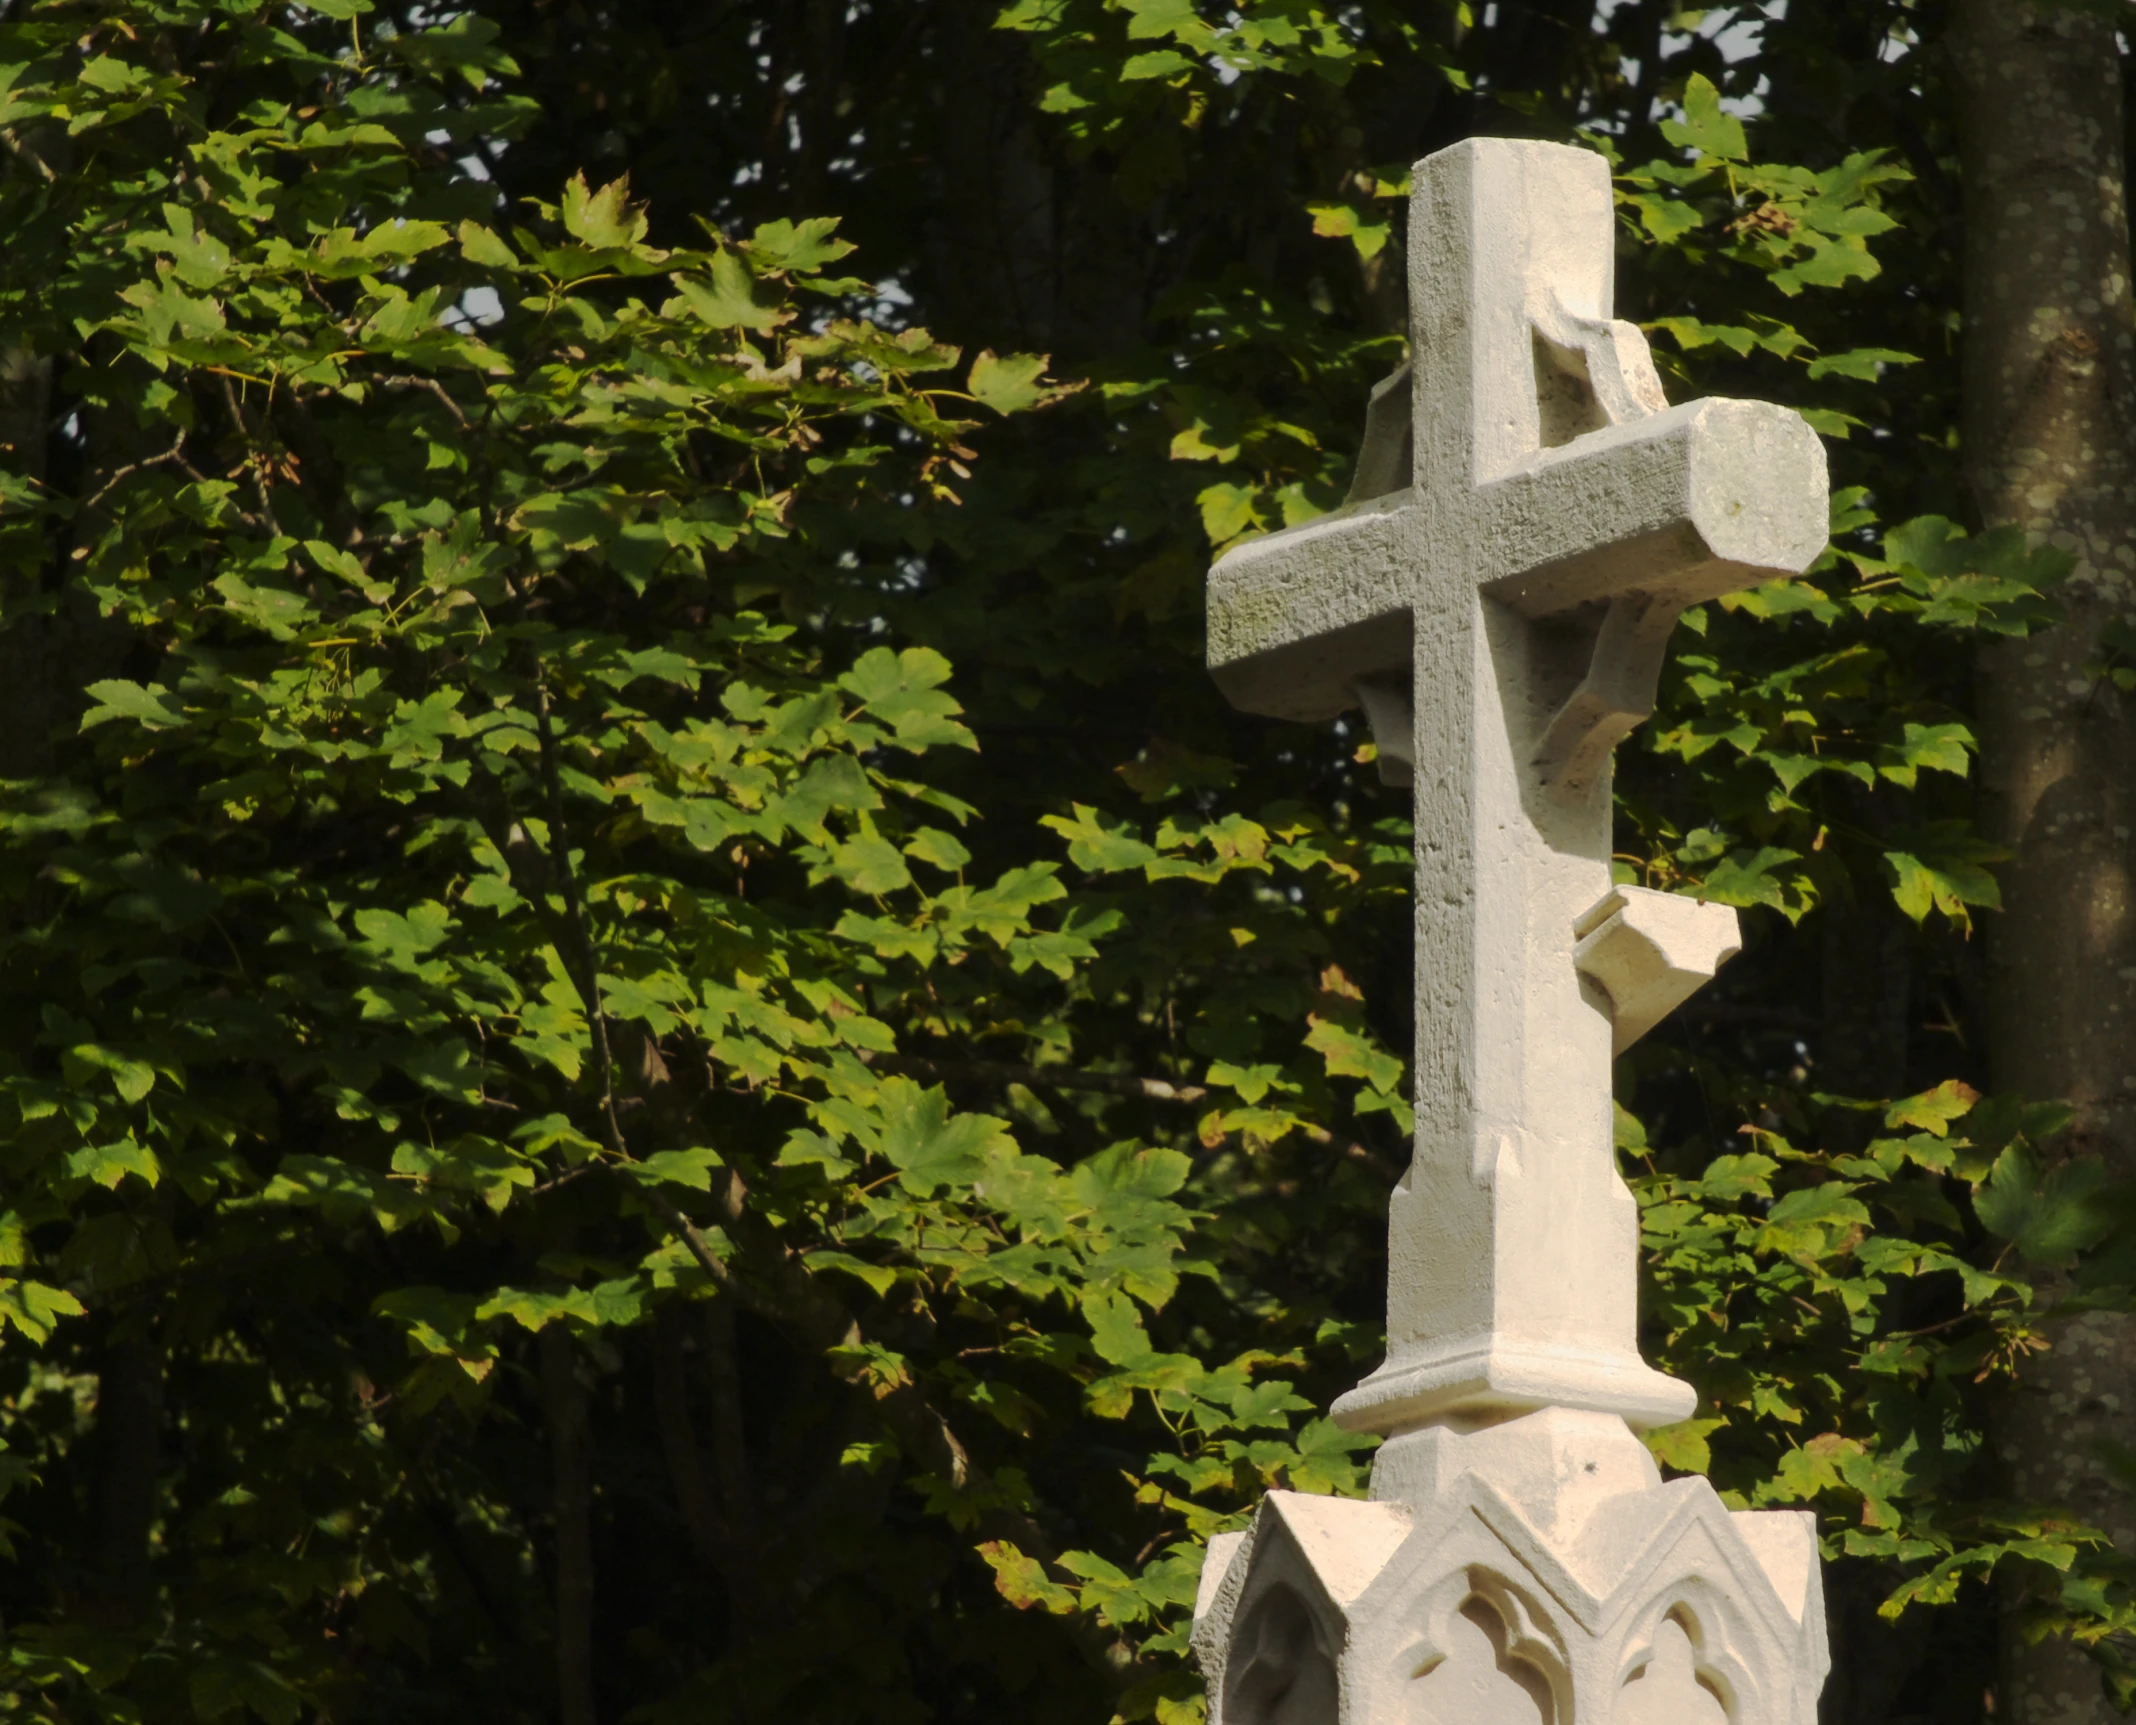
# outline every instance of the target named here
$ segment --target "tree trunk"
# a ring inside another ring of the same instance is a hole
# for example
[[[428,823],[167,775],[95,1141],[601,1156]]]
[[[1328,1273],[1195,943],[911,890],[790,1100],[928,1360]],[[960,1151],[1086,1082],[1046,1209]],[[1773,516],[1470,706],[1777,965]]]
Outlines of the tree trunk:
[[[162,1446],[165,1377],[162,1351],[152,1336],[142,1331],[108,1343],[98,1372],[92,1510],[94,1518],[94,1588],[98,1612],[118,1622],[136,1618],[153,1597],[150,1543],[155,1521]]]
[[[554,1322],[543,1329],[539,1341],[542,1390],[551,1449],[555,1527],[555,1593],[559,1717],[562,1725],[595,1725],[592,1656],[593,1573],[590,1466],[585,1389],[578,1378],[576,1349],[567,1327]]]
[[[654,1324],[653,1379],[656,1424],[681,1520],[700,1566],[733,1580],[731,1546],[705,1468],[688,1395],[685,1321],[688,1309],[672,1302],[657,1311]]]
[[[2012,852],[2001,879],[2007,908],[1989,932],[1987,1013],[1996,1088],[2074,1104],[2073,1151],[2104,1156],[2119,1175],[2136,1175],[2136,922],[2130,911],[2136,825],[2136,728],[2126,700],[2093,672],[2106,626],[2135,609],[2136,473],[2125,417],[2136,377],[2123,156],[2122,67],[2113,21],[2069,7],[1956,0],[1949,43],[1965,191],[1965,452],[1969,481],[1989,525],[2015,524],[2076,558],[2061,627],[1985,651],[1980,664],[1983,788],[1988,832]],[[2065,1506],[2136,1551],[2136,1522],[2099,1456],[2102,1440],[2128,1438],[2122,1409],[2136,1407],[2136,1324],[2097,1313],[2061,1325],[2000,1410],[1995,1439],[2016,1496]],[[2068,1725],[2113,1719],[2092,1662],[2060,1640],[2024,1647],[2012,1615],[2005,1637],[1999,1719]]]
[[[743,1395],[735,1341],[734,1301],[723,1297],[704,1306],[705,1369],[711,1392],[712,1444],[724,1521],[735,1547],[745,1556],[754,1555],[757,1545],[756,1497],[741,1414]]]

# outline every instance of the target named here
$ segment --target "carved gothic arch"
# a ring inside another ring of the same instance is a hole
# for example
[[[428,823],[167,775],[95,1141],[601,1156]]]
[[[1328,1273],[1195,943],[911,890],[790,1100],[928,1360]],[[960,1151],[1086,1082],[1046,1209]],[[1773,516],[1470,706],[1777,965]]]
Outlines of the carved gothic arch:
[[[1682,1716],[1685,1725],[1760,1725],[1768,1716],[1767,1700],[1749,1663],[1739,1654],[1731,1604],[1707,1579],[1693,1574],[1651,1591],[1648,1602],[1632,1619],[1621,1640],[1614,1685],[1615,1711],[1632,1713],[1624,1725],[1645,1725],[1637,1710],[1626,1706],[1635,1685],[1667,1677],[1679,1686],[1687,1680],[1711,1698],[1711,1709],[1701,1721],[1695,1697],[1688,1695],[1664,1718],[1672,1725]]]
[[[1532,1588],[1478,1563],[1442,1580],[1421,1601],[1421,1633],[1404,1645],[1398,1661],[1402,1702],[1398,1717],[1415,1725],[1569,1725],[1575,1720],[1571,1666],[1562,1630],[1546,1600]]]

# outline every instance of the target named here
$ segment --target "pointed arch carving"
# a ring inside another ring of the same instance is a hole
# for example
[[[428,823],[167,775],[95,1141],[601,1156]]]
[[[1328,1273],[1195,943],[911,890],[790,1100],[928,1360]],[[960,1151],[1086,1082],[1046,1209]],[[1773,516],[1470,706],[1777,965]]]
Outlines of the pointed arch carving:
[[[1729,1645],[1712,1600],[1703,1611],[1689,1595],[1702,1590],[1694,1580],[1662,1594],[1643,1611],[1624,1640],[1614,1715],[1618,1725],[1731,1725],[1756,1715],[1754,1678]]]
[[[1406,1725],[1572,1725],[1570,1671],[1562,1636],[1542,1602],[1526,1588],[1489,1569],[1477,1565],[1442,1582],[1426,1603],[1424,1631],[1403,1658],[1407,1682],[1402,1717]]]

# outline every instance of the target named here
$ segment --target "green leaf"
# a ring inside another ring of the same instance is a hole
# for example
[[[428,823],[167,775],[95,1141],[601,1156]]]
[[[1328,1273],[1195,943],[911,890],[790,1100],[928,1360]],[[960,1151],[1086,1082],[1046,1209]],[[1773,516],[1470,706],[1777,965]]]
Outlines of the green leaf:
[[[905,854],[949,872],[961,871],[972,859],[970,851],[952,834],[932,827],[921,829],[904,847]]]
[[[511,270],[519,266],[519,259],[507,242],[493,231],[474,222],[463,220],[457,230],[463,256],[469,261],[487,268]]]
[[[1375,1090],[1391,1093],[1399,1085],[1404,1068],[1403,1062],[1382,1050],[1368,1034],[1315,1016],[1305,1039],[1306,1046],[1322,1054],[1330,1077],[1351,1077],[1362,1079]]]
[[[812,1272],[835,1271],[857,1279],[879,1298],[887,1295],[897,1284],[897,1275],[894,1270],[859,1259],[850,1254],[834,1250],[820,1249],[806,1255],[803,1261]]]
[[[854,252],[853,244],[833,237],[839,221],[834,217],[816,217],[796,223],[784,218],[757,226],[746,245],[750,253],[771,269],[809,274]]]
[[[1875,381],[1886,367],[1921,363],[1918,357],[1889,349],[1871,347],[1854,349],[1813,360],[1806,369],[1812,381],[1832,375]]]
[[[1096,874],[1146,866],[1159,858],[1157,850],[1122,829],[1107,829],[1099,812],[1085,805],[1073,805],[1073,819],[1055,816],[1042,817],[1042,823],[1070,840],[1068,855],[1076,866]]]
[[[1942,914],[1961,927],[1970,927],[1969,907],[2000,908],[1999,886],[1985,865],[2007,854],[1973,834],[1963,822],[1941,822],[1900,837],[1910,848],[1885,851],[1883,858],[1895,902],[1913,921],[1922,922],[1932,910]]]
[[[1127,34],[1129,41],[1173,38],[1188,46],[1203,46],[1214,38],[1218,32],[1198,15],[1193,0],[1122,0],[1122,7],[1129,15]]]
[[[50,1338],[62,1318],[85,1316],[87,1311],[70,1292],[34,1281],[0,1278],[0,1327],[11,1326],[32,1344],[41,1345]]]
[[[699,1147],[688,1149],[655,1151],[635,1161],[619,1164],[625,1173],[645,1184],[673,1184],[699,1191],[709,1191],[713,1172],[725,1166],[724,1160],[714,1149]]]
[[[152,1149],[129,1136],[105,1144],[85,1147],[67,1155],[66,1164],[68,1174],[114,1190],[128,1177],[138,1178],[148,1187],[157,1187],[162,1176],[161,1163]]]
[[[1134,55],[1121,64],[1117,76],[1123,83],[1174,77],[1194,71],[1196,63],[1173,49],[1163,49]]]
[[[812,875],[812,879],[839,879],[856,892],[871,896],[886,894],[910,884],[912,878],[898,850],[879,835],[866,834],[835,846],[826,864]]]
[[[1742,122],[1722,109],[1720,91],[1703,73],[1693,73],[1687,82],[1683,96],[1685,120],[1663,119],[1660,131],[1669,142],[1711,158],[1732,162],[1747,161],[1747,142]]]
[[[449,910],[440,903],[425,900],[412,906],[406,914],[378,907],[356,910],[351,921],[367,947],[394,968],[406,971],[419,971],[421,957],[443,943],[453,931],[454,921]]]
[[[2104,1162],[2093,1157],[2047,1163],[2028,1145],[2014,1142],[1996,1161],[1985,1180],[1974,1192],[1975,1209],[1983,1225],[2000,1237],[2012,1241],[2027,1260],[2044,1268],[2067,1268],[2083,1250],[2102,1241],[2112,1230],[2117,1219],[2104,1196],[2108,1174]]]
[[[714,256],[708,274],[678,273],[673,279],[685,308],[701,322],[719,329],[740,328],[764,335],[791,320],[793,313],[783,308],[775,291],[758,286],[738,252],[723,249]]]
[[[1668,1426],[1651,1429],[1641,1434],[1647,1447],[1659,1464],[1678,1473],[1706,1473],[1711,1469],[1712,1461],[1709,1439],[1716,1432],[1727,1429],[1728,1421],[1718,1418],[1684,1420]]]
[[[1132,1300],[1122,1292],[1087,1296],[1082,1305],[1098,1356],[1114,1365],[1131,1366],[1151,1356],[1152,1348],[1139,1313]]]
[[[128,720],[152,729],[160,729],[184,724],[184,716],[169,706],[163,694],[124,680],[106,680],[87,685],[86,692],[98,702],[82,719],[80,728],[84,731],[115,720]]]
[[[975,1181],[990,1154],[1015,1148],[1002,1120],[981,1114],[953,1114],[946,1094],[939,1085],[924,1091],[910,1079],[894,1077],[884,1081],[878,1104],[880,1123],[873,1147],[899,1171],[899,1185],[922,1198],[945,1186],[963,1187]]]
[[[1043,382],[1048,359],[1047,355],[1015,354],[999,358],[990,350],[983,350],[972,363],[969,382],[970,391],[975,398],[1004,417],[1038,407],[1061,393]]]

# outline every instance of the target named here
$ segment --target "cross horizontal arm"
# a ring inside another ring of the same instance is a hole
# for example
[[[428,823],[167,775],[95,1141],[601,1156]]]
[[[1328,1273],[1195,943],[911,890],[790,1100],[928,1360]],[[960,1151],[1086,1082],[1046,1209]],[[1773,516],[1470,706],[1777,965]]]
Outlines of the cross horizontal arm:
[[[1818,555],[1826,540],[1823,447],[1797,415],[1763,403],[1707,400],[1590,433],[1562,446],[1542,450],[1470,493],[1399,491],[1240,547],[1219,561],[1210,574],[1208,664],[1225,695],[1244,710],[1313,723],[1356,706],[1355,684],[1406,664],[1410,649],[1409,615],[1425,582],[1462,579],[1532,617],[1631,592],[1646,593],[1685,605],[1800,572]]]

